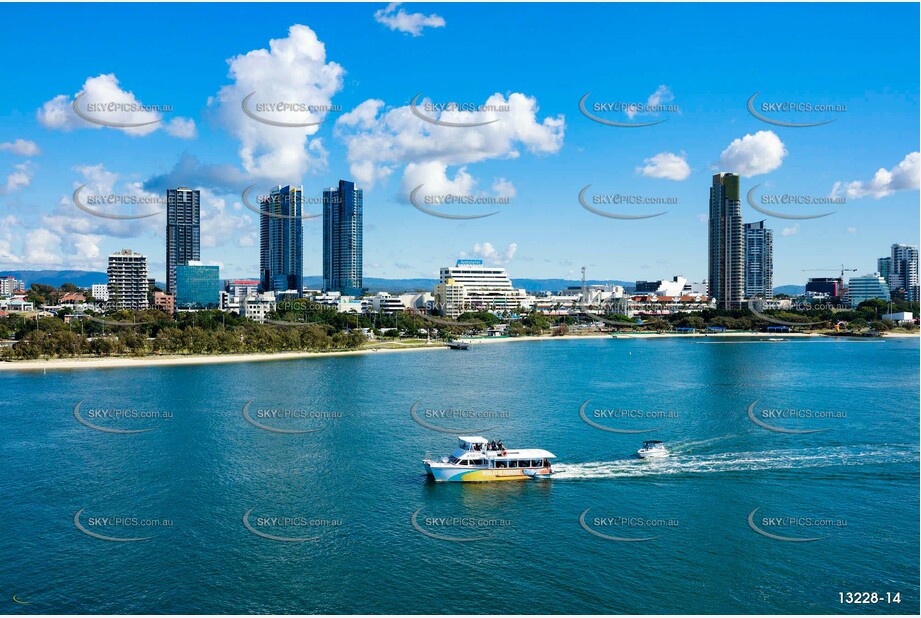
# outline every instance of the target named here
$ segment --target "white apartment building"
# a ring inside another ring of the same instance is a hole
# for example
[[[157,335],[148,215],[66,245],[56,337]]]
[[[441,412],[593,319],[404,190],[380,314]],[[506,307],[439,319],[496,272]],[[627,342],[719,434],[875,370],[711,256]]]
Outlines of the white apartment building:
[[[272,291],[247,297],[241,300],[239,306],[240,316],[248,318],[256,322],[264,323],[267,315],[275,310],[276,306],[276,297]]]
[[[24,289],[25,284],[24,281],[15,279],[13,276],[8,276],[0,278],[0,298],[11,298],[16,290]]]
[[[91,295],[96,301],[107,302],[109,298],[108,284],[93,284],[91,287]]]
[[[891,292],[904,288],[906,300],[913,301],[919,300],[919,251],[917,246],[897,243],[891,246],[891,254],[890,271],[887,283]]]
[[[111,309],[143,310],[148,308],[148,290],[149,292],[147,261],[147,257],[128,249],[124,249],[110,255],[108,259],[108,302]]]
[[[446,317],[455,318],[465,312],[465,290],[463,285],[458,283],[453,278],[449,278],[435,286],[433,295],[434,299],[434,309]]]
[[[370,308],[373,313],[385,313],[389,314],[398,313],[403,313],[407,308],[400,296],[391,294],[387,292],[380,292],[370,298]]]

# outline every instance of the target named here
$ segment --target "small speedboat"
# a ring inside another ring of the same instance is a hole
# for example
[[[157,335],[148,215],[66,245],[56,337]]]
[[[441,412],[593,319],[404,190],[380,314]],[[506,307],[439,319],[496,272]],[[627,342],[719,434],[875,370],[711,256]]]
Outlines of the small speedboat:
[[[656,440],[644,441],[642,448],[637,451],[637,455],[641,458],[645,459],[662,458],[669,457],[670,454],[663,442]]]
[[[456,341],[451,340],[451,341],[446,342],[446,346],[451,349],[456,350],[469,350],[469,343]]]

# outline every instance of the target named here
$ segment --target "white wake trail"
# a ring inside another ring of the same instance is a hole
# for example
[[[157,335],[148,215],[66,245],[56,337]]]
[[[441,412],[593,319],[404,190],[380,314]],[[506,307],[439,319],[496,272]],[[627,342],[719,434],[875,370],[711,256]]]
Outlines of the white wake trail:
[[[863,465],[907,463],[920,461],[918,448],[906,445],[874,445],[862,447],[848,446],[714,454],[710,455],[682,455],[678,453],[667,459],[655,461],[633,459],[553,465],[555,470],[554,480],[575,480],[689,474],[703,474],[727,472]]]

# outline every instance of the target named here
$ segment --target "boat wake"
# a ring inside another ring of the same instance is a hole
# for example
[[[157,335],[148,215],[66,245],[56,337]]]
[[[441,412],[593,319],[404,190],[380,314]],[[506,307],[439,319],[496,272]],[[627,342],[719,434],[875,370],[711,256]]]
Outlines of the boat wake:
[[[918,448],[907,445],[874,445],[870,446],[849,446],[775,450],[756,452],[725,453],[705,455],[683,455],[679,452],[667,459],[651,461],[634,458],[602,462],[591,462],[570,464],[560,463],[554,465],[554,480],[578,480],[669,475],[721,473],[743,471],[774,470],[844,466],[907,463],[920,461]]]

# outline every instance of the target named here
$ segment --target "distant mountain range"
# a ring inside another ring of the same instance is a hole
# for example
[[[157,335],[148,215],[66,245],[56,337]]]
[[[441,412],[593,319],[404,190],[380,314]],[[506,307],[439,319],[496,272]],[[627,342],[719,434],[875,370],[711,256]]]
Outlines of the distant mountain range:
[[[108,279],[106,273],[102,272],[71,270],[58,271],[50,270],[11,270],[0,272],[0,276],[12,276],[25,281],[27,286],[36,283],[58,287],[65,283],[71,283],[82,288],[88,288],[94,284],[106,284]],[[393,279],[365,277],[364,282],[370,293],[384,292],[397,293],[420,291],[431,291],[438,280],[421,278]],[[530,292],[558,291],[571,287],[581,287],[581,280],[514,278],[513,285],[517,288],[523,288]],[[805,287],[797,285],[786,285],[773,288],[775,294],[799,295],[805,293]],[[629,290],[634,289],[635,281],[611,280],[593,280],[585,282],[589,285],[599,285],[610,284],[619,285]],[[311,289],[320,289],[322,285],[322,276],[312,275],[303,277],[304,286]]]
[[[71,283],[82,288],[88,288],[95,284],[104,284],[108,282],[107,273],[101,272],[70,270],[59,271],[51,270],[12,270],[8,271],[0,271],[0,277],[12,276],[19,280],[24,280],[27,287],[34,283],[49,285],[59,287],[65,283]]]
[[[434,279],[392,279],[365,277],[364,284],[370,293],[384,292],[395,293],[418,291],[426,291],[431,292],[438,281]],[[581,280],[515,278],[512,282],[515,288],[523,288],[529,292],[558,291],[571,286],[581,287]],[[635,282],[631,282],[615,280],[587,280],[587,285],[613,284],[633,289]],[[305,276],[304,281],[305,288],[318,289],[322,287],[322,276]]]
[[[801,295],[805,293],[805,286],[795,285],[786,285],[782,286],[776,287],[773,289],[775,295],[780,294],[785,294],[790,296],[794,296]]]

